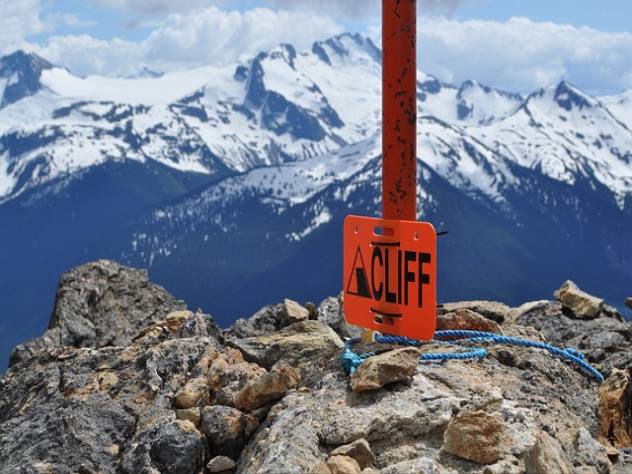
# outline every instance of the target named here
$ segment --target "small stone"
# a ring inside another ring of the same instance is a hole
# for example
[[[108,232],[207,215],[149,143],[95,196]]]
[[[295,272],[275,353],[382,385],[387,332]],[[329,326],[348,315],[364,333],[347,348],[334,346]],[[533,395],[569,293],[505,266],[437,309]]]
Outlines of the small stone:
[[[361,469],[359,465],[356,460],[350,457],[340,455],[336,455],[331,457],[327,460],[327,464],[332,474],[361,474]]]
[[[351,387],[354,392],[360,392],[378,389],[388,384],[406,380],[415,374],[419,361],[420,351],[415,348],[404,348],[387,352],[370,358],[366,360],[359,366],[357,371],[351,376]]]
[[[621,448],[632,446],[632,421],[630,418],[630,408],[632,405],[632,385],[630,382],[630,374],[628,370],[623,370],[613,369],[611,374],[599,388],[599,404],[598,411],[600,434],[601,438],[616,447]]]
[[[176,410],[176,415],[177,419],[181,420],[185,420],[191,422],[197,427],[198,427],[200,423],[201,414],[199,406],[194,408],[184,409],[180,409]]]
[[[322,461],[316,468],[313,472],[313,474],[332,474],[332,473],[329,467],[325,461]]]
[[[184,409],[193,408],[202,402],[203,403],[208,401],[209,392],[207,378],[205,377],[198,377],[188,381],[185,386],[176,393],[175,400],[175,404],[177,408]]]
[[[211,397],[211,404],[220,405],[231,406],[235,407],[237,398],[242,389],[251,381],[268,372],[264,369],[256,364],[245,362],[241,354],[238,350],[227,348],[224,354],[219,355],[211,364],[208,371],[208,381]]]
[[[500,327],[496,322],[485,317],[469,309],[457,309],[457,310],[439,315],[437,319],[437,330],[472,330],[488,332],[500,333],[502,332]]]
[[[310,311],[306,308],[301,305],[297,302],[289,299],[285,299],[283,303],[281,311],[288,324],[291,324],[309,319]]]
[[[509,307],[503,303],[491,301],[478,300],[476,301],[469,301],[450,303],[443,305],[439,310],[439,314],[453,312],[459,309],[468,309],[477,313],[489,319],[498,323],[503,323],[510,311]]]
[[[626,298],[625,303],[625,304],[628,308],[632,309],[632,297],[628,297],[630,298]]]
[[[539,435],[535,444],[527,454],[525,458],[525,468],[527,474],[572,474],[572,469],[566,456],[558,441],[547,433],[543,431]]]
[[[372,452],[369,444],[366,439],[362,438],[362,439],[357,440],[350,444],[341,446],[335,449],[331,452],[331,456],[339,455],[348,456],[356,460],[361,468],[361,470],[371,465],[375,462],[375,458]]]
[[[230,458],[226,456],[216,456],[208,463],[206,468],[209,473],[228,473],[232,472],[236,466],[236,462]]]
[[[579,289],[574,282],[568,280],[563,284],[561,288],[554,293],[555,298],[561,302],[563,307],[572,311],[577,317],[581,318],[592,319],[598,317],[604,304],[604,300],[593,296]]]
[[[221,455],[237,458],[248,440],[256,430],[259,424],[257,419],[238,410],[233,408],[222,406],[211,406],[203,408],[201,418],[200,429],[207,437],[211,453]]]
[[[367,467],[361,471],[361,474],[380,474],[380,471],[372,467]]]
[[[301,378],[298,370],[285,365],[276,366],[268,373],[263,374],[250,382],[241,390],[237,397],[236,403],[238,408],[247,411],[251,411],[261,407],[271,402],[276,401],[282,398],[288,390],[298,387]]]
[[[443,447],[445,451],[458,457],[481,464],[491,464],[499,460],[501,456],[502,427],[502,421],[499,415],[491,415],[483,411],[475,411],[461,414],[452,419],[448,426],[444,435],[444,443]]]

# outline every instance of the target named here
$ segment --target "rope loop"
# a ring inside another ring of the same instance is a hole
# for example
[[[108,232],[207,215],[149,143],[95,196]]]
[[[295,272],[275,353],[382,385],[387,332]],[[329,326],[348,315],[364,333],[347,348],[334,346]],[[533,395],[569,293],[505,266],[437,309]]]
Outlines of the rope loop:
[[[561,348],[542,342],[488,332],[469,330],[444,330],[435,332],[435,338],[431,341],[420,341],[401,336],[375,335],[375,343],[420,347],[425,344],[439,344],[453,346],[469,343],[474,344],[500,344],[545,350],[551,354],[574,364],[576,368],[595,379],[601,384],[604,380],[603,375],[588,363],[584,354],[573,348]],[[420,361],[436,361],[482,359],[488,355],[488,351],[481,347],[470,347],[456,352],[426,353],[420,355]],[[346,340],[344,351],[341,356],[341,361],[344,369],[349,376],[355,373],[364,360],[374,355],[373,353],[361,355],[353,352],[353,346],[362,340],[359,338]]]

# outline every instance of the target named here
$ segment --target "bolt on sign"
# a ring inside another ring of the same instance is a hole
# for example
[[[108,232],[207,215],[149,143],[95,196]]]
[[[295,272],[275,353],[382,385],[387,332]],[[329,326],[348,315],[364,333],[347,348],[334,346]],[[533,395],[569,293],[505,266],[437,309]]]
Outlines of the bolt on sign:
[[[348,323],[389,334],[427,340],[433,338],[436,327],[437,234],[432,224],[416,221],[417,164],[416,147],[417,104],[416,89],[416,0],[382,0],[383,21],[383,148],[382,187],[383,219],[348,215],[344,225],[344,242],[343,273],[345,318]]]

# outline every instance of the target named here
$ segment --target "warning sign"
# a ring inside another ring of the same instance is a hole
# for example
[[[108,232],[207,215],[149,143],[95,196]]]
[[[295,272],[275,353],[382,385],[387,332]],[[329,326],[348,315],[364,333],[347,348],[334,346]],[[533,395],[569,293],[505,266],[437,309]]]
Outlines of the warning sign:
[[[436,232],[432,224],[421,222],[388,220],[364,217],[350,216],[345,219],[344,232],[344,307],[346,321],[355,325],[389,334],[427,340],[433,337],[436,325]]]

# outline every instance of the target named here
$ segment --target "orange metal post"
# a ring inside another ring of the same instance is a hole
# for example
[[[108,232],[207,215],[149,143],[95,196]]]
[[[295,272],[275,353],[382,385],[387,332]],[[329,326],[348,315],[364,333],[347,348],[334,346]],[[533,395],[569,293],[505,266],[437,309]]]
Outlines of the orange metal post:
[[[382,183],[383,205],[383,217],[387,219],[416,221],[416,189],[417,177],[416,154],[417,149],[416,142],[417,109],[416,90],[416,0],[382,0],[383,24],[383,176]]]

